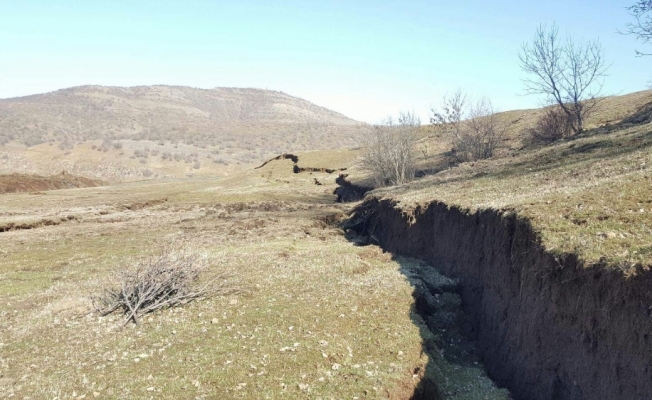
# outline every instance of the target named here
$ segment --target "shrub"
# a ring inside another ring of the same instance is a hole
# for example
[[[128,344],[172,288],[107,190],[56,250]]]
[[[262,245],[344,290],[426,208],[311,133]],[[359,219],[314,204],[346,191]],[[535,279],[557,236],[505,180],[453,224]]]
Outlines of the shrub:
[[[449,134],[453,142],[453,154],[457,161],[472,161],[492,157],[503,139],[505,128],[498,118],[490,100],[483,98],[473,104],[462,91],[458,90],[452,97],[444,97],[443,104],[440,110],[432,109],[431,123],[439,127]]]
[[[545,109],[543,113],[536,122],[535,126],[527,130],[527,132],[530,138],[533,143],[550,143],[565,138],[570,137],[573,133],[573,125],[568,116],[560,107],[552,106]]]
[[[168,248],[158,255],[137,263],[135,268],[127,266],[120,266],[104,284],[99,290],[99,294],[91,296],[91,300],[96,311],[103,316],[120,310],[125,316],[125,325],[132,321],[136,324],[142,315],[166,308],[184,305],[192,301],[212,295],[235,293],[240,291],[236,285],[231,283],[232,274],[225,271],[219,273],[207,282],[200,284],[200,276],[208,269],[208,261],[194,252],[186,249],[172,250]]]
[[[382,124],[374,127],[367,140],[368,145],[364,152],[362,161],[364,168],[372,173],[377,186],[394,185],[399,185],[410,181],[414,178],[415,168],[414,146],[417,130],[420,125],[420,120],[412,113],[401,113],[398,120],[398,124],[394,123],[391,117]]]

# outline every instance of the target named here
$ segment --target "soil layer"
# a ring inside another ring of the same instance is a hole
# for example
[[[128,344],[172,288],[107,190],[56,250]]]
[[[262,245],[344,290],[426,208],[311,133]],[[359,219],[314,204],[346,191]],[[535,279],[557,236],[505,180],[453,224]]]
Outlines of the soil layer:
[[[358,206],[349,226],[368,236],[389,252],[422,259],[446,275],[459,279],[465,312],[471,317],[472,325],[466,333],[476,340],[490,375],[499,385],[507,387],[516,399],[551,400],[652,399],[652,273],[641,271],[634,276],[624,277],[620,271],[601,265],[585,266],[572,253],[559,258],[546,251],[528,221],[512,213],[495,210],[481,210],[473,213],[437,202],[407,212],[400,209],[391,201],[371,198]]]

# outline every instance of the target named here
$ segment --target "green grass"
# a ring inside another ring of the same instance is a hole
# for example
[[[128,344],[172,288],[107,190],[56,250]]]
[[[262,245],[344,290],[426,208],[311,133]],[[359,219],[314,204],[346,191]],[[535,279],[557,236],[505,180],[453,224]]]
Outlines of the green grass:
[[[333,174],[292,174],[291,163],[278,162],[265,169],[251,171],[229,179],[178,180],[132,183],[113,186],[48,192],[44,195],[16,194],[0,196],[1,217],[6,221],[29,217],[40,218],[70,214],[76,217],[54,226],[3,232],[0,261],[0,315],[4,323],[0,333],[0,377],[12,383],[0,385],[0,397],[33,398],[267,398],[271,399],[338,398],[408,398],[423,375],[413,372],[432,364],[423,350],[423,327],[415,322],[411,285],[395,260],[375,247],[354,247],[337,229],[322,222],[324,217],[341,215],[346,208],[333,204]],[[105,317],[90,313],[88,296],[111,271],[132,259],[153,254],[169,243],[182,243],[209,258],[212,266],[208,275],[229,268],[244,293],[198,301],[185,307],[150,314],[137,326],[122,327],[123,317],[116,314]],[[450,399],[505,398],[487,379],[482,368],[459,371],[442,358],[436,360],[438,378],[446,382]],[[315,176],[327,184],[320,186],[313,184]],[[477,397],[468,397],[467,385]]]

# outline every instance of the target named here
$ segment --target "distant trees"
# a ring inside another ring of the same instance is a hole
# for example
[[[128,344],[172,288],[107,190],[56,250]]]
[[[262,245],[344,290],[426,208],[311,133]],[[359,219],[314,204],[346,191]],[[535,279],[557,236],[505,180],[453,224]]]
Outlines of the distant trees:
[[[520,66],[530,77],[525,80],[526,94],[546,95],[546,101],[559,106],[573,132],[578,133],[583,131],[586,118],[595,110],[608,66],[605,61],[602,46],[598,40],[583,42],[579,42],[569,36],[564,39],[559,38],[559,29],[555,24],[549,28],[542,24],[537,30],[531,42],[523,44],[519,54]]]
[[[474,103],[469,100],[466,94],[459,90],[452,97],[445,96],[440,109],[432,109],[431,123],[444,129],[451,137],[453,141],[453,151],[458,161],[470,161],[491,158],[503,139],[505,128],[497,116],[490,100],[486,98],[482,98]]]
[[[626,34],[630,34],[633,35],[644,44],[652,44],[652,16],[647,13],[652,13],[652,0],[640,0],[626,9],[636,18],[636,22],[628,24]],[[652,53],[644,53],[637,50],[636,51],[637,56],[641,56],[652,55]]]
[[[405,113],[401,112],[396,123],[392,117],[388,117],[382,124],[375,126],[366,139],[367,146],[363,154],[363,167],[372,173],[377,186],[398,185],[406,183],[414,179],[415,169],[415,160],[414,145],[417,139],[417,131],[421,123],[419,118],[412,112]]]

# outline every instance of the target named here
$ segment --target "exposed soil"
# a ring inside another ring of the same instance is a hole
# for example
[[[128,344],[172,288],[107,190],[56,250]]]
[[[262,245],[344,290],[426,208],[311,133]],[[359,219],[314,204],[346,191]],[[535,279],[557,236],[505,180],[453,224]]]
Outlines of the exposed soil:
[[[33,229],[45,226],[55,226],[67,221],[66,218],[53,219],[40,219],[32,221],[20,222],[14,222],[0,223],[0,233],[18,230],[22,230]]]
[[[367,192],[373,189],[373,188],[357,185],[350,182],[346,179],[347,175],[341,173],[336,180],[336,182],[339,186],[335,190],[333,194],[337,195],[337,202],[351,202],[361,200]]]
[[[18,174],[0,175],[0,194],[22,192],[31,192],[52,190],[100,186],[106,184],[105,182],[68,174],[63,171],[60,175],[44,176],[24,174]]]
[[[330,168],[301,167],[298,165],[299,157],[295,155],[291,154],[282,154],[269,160],[268,160],[259,166],[253,169],[259,169],[263,167],[272,161],[289,159],[294,163],[293,168],[293,173],[310,172],[318,172],[331,174],[338,171],[345,171],[347,168],[332,169]]]
[[[269,163],[276,160],[280,160],[289,159],[294,163],[296,164],[298,161],[298,156],[291,154],[289,154],[285,153],[287,154],[282,154],[278,156],[268,160],[259,166],[254,168],[255,169],[259,169],[263,167]]]
[[[464,333],[476,339],[489,374],[499,385],[507,387],[516,399],[551,400],[652,399],[652,272],[640,271],[634,276],[624,277],[622,272],[602,266],[583,266],[572,253],[558,259],[543,249],[538,236],[527,221],[510,212],[483,210],[472,213],[436,202],[409,212],[401,210],[390,200],[369,199],[357,208],[348,226],[366,235],[390,252],[419,258],[434,266],[444,274],[459,280],[463,306],[471,322]]]

